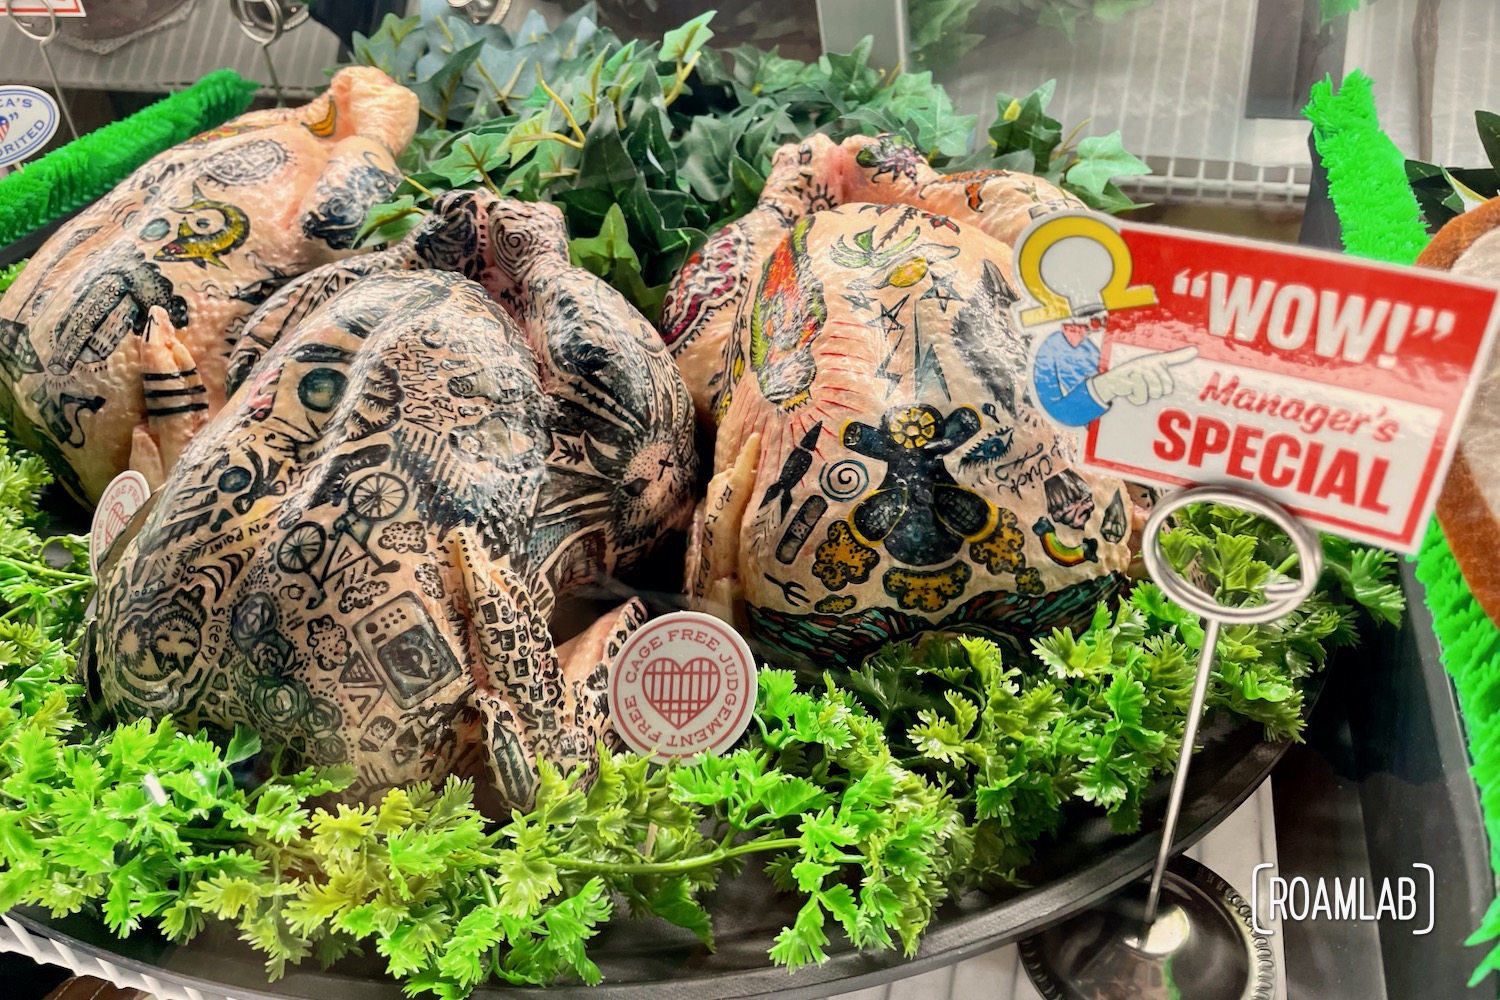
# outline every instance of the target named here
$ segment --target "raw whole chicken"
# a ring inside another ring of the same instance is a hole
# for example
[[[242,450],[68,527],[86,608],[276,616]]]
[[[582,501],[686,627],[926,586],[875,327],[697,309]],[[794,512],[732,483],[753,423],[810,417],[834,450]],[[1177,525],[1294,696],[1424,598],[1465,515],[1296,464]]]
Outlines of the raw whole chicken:
[[[613,740],[604,692],[608,668],[623,641],[644,619],[643,605],[633,599],[556,648],[549,628],[559,599],[635,563],[661,535],[690,516],[696,472],[691,401],[659,336],[610,286],[569,264],[561,215],[553,208],[460,193],[448,197],[403,245],[309,272],[266,302],[246,327],[229,404],[189,445],[162,489],[111,549],[100,573],[98,632],[91,668],[100,700],[115,717],[162,716],[205,728],[247,724],[308,762],[352,761],[360,775],[352,796],[371,798],[392,785],[455,773],[485,778],[497,813],[531,803],[537,762],[592,766],[599,739]]]
[[[932,180],[914,150],[890,138],[848,140],[842,148],[818,138],[782,152],[759,219],[712,238],[703,257],[678,280],[666,321],[695,402],[718,421],[713,479],[695,520],[687,568],[691,603],[740,625],[767,658],[793,664],[851,663],[883,641],[931,628],[962,626],[1020,640],[1087,615],[1124,582],[1144,498],[1117,479],[1076,470],[1076,441],[1050,424],[1026,395],[1029,344],[1012,322],[1011,248],[1031,216],[1073,204],[1045,182],[1002,172]],[[767,215],[794,218],[786,230],[766,222]],[[715,339],[721,343],[719,361],[706,361]],[[716,279],[717,298],[701,294]]]
[[[224,403],[224,368],[245,317],[288,278],[347,255],[370,206],[386,197],[401,179],[393,158],[409,143],[418,121],[417,97],[374,68],[349,68],[336,74],[327,92],[301,108],[251,112],[156,156],[50,237],[0,303],[0,412],[27,447],[44,455],[70,493],[91,507],[110,480],[125,468],[136,468],[156,487],[191,437]]]

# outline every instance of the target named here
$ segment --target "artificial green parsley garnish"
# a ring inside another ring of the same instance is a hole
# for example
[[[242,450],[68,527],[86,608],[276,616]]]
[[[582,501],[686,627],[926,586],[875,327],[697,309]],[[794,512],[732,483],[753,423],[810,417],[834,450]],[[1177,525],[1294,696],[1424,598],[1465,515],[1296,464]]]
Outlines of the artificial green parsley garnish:
[[[61,539],[61,559],[44,558],[37,502],[49,475],[37,459],[8,452],[0,440],[0,909],[30,903],[58,914],[91,911],[122,936],[150,924],[177,942],[189,940],[213,920],[226,921],[263,954],[271,977],[310,955],[328,963],[356,949],[374,950],[408,991],[458,999],[489,979],[540,985],[566,978],[599,982],[589,942],[620,910],[670,921],[713,945],[713,921],[702,894],[754,862],[800,901],[797,916],[777,937],[768,958],[790,968],[822,961],[838,933],[860,948],[913,950],[942,902],[973,887],[1014,884],[1060,824],[1063,803],[1077,798],[1102,805],[1121,829],[1134,828],[1148,783],[1170,767],[1182,732],[1189,671],[1202,630],[1153,586],[1141,585],[1114,610],[1101,607],[1083,632],[1056,631],[1023,658],[976,637],[936,636],[886,649],[855,674],[826,678],[820,690],[801,690],[789,671],[763,670],[754,727],[740,750],[692,765],[659,767],[632,753],[605,757],[592,784],[543,766],[535,809],[497,828],[477,813],[467,781],[392,790],[377,805],[318,808],[317,797],[348,785],[345,769],[308,770],[244,788],[235,775],[261,748],[253,734],[238,732],[226,744],[143,721],[96,733],[81,722],[73,674],[88,587],[83,539]],[[1296,737],[1301,727],[1301,683],[1334,644],[1351,641],[1357,605],[1388,621],[1401,615],[1389,556],[1328,539],[1326,584],[1300,612],[1275,625],[1226,630],[1210,705],[1263,724],[1271,737]],[[1175,560],[1192,559],[1227,601],[1247,601],[1287,566],[1288,545],[1231,511],[1211,508],[1189,513],[1168,541]]]
[[[0,296],[17,280],[27,261],[22,260],[6,266],[0,266]]]

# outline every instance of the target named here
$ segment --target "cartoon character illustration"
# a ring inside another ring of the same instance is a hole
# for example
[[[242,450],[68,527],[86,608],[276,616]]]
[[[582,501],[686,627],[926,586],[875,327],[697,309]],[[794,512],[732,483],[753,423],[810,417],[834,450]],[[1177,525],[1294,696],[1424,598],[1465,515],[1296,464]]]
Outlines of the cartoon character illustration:
[[[1102,306],[1065,321],[1041,343],[1033,371],[1033,381],[1040,404],[1057,422],[1074,427],[1084,427],[1106,413],[1114,400],[1122,398],[1138,406],[1173,393],[1175,386],[1171,368],[1195,360],[1198,350],[1194,346],[1138,357],[1100,372],[1100,348],[1093,336],[1107,330],[1108,313]]]
[[[1056,327],[1042,339],[1034,358],[1032,381],[1037,401],[1054,421],[1069,427],[1084,427],[1104,415],[1118,398],[1139,406],[1171,394],[1176,387],[1172,369],[1196,359],[1198,349],[1191,346],[1134,357],[1101,370],[1101,340],[1107,332],[1111,310],[1127,310],[1156,304],[1157,300],[1153,287],[1129,284],[1133,261],[1124,239],[1107,221],[1086,214],[1060,213],[1033,227],[1024,235],[1015,255],[1021,281],[1037,305],[1020,313],[1022,325],[1032,328]]]

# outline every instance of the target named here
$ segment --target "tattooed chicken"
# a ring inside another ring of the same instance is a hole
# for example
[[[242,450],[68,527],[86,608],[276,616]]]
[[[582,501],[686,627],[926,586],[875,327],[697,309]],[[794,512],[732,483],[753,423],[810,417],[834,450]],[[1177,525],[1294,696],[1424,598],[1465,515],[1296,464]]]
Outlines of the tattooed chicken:
[[[47,240],[0,305],[0,411],[27,446],[44,454],[70,492],[89,505],[119,471],[135,467],[157,486],[191,437],[224,403],[224,369],[242,322],[273,289],[309,268],[346,256],[369,207],[391,193],[400,178],[393,161],[414,135],[418,98],[374,68],[349,68],[335,75],[328,91],[302,108],[254,111],[156,156]]]
[[[638,600],[617,608],[569,642],[554,647],[550,625],[559,600],[635,563],[659,537],[690,514],[695,471],[690,398],[659,336],[609,285],[569,264],[561,215],[554,209],[465,194],[449,196],[402,246],[310,271],[265,304],[252,320],[234,362],[230,403],[191,443],[163,487],[112,548],[100,575],[99,619],[92,661],[98,698],[117,717],[171,715],[199,727],[250,725],[307,761],[354,762],[360,779],[351,794],[372,797],[390,785],[454,773],[477,775],[495,793],[494,810],[531,803],[537,761],[592,766],[599,739],[613,739],[604,692],[608,665],[645,614]]]
[[[842,147],[818,137],[781,150],[758,218],[716,235],[674,286],[664,320],[694,399],[717,423],[714,476],[694,525],[687,570],[693,605],[739,623],[766,656],[783,663],[853,662],[877,644],[929,628],[957,626],[1023,639],[1088,613],[1124,581],[1146,497],[1117,479],[1078,472],[1075,440],[1052,427],[1026,394],[1028,344],[1012,321],[1011,248],[1031,217],[1075,204],[1045,182],[1001,171],[940,178],[913,149],[889,137],[850,139]]]

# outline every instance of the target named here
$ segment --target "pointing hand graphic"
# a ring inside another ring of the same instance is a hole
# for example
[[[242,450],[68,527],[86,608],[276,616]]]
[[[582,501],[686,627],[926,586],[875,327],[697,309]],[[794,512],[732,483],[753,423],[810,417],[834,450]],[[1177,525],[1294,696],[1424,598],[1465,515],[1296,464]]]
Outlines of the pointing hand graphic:
[[[1190,346],[1170,351],[1141,356],[1114,366],[1088,380],[1089,390],[1101,405],[1108,405],[1113,399],[1122,397],[1135,405],[1141,405],[1174,392],[1175,384],[1171,369],[1175,366],[1189,363],[1197,357],[1199,348]]]

